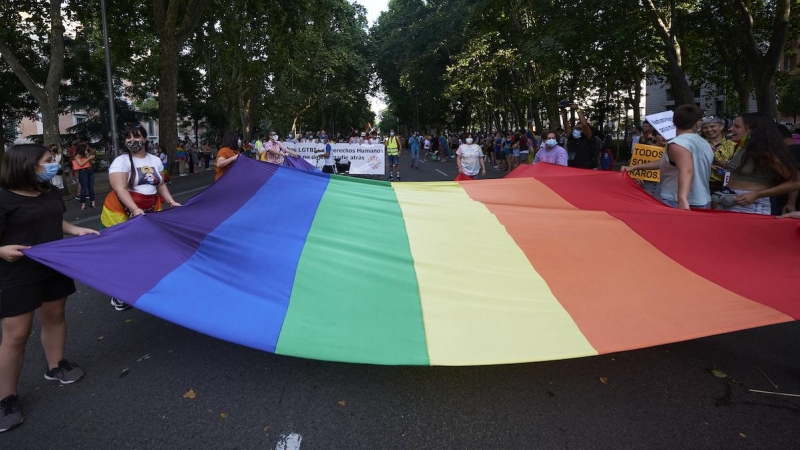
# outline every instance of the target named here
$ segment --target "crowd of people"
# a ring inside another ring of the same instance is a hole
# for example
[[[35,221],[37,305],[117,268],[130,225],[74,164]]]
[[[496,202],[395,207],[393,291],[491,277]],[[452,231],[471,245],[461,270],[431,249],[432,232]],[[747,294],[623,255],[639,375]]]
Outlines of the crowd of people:
[[[800,208],[797,195],[800,190],[800,140],[785,125],[777,123],[771,116],[761,113],[744,113],[735,118],[729,125],[727,138],[724,132],[726,120],[716,117],[704,117],[699,107],[689,104],[675,108],[673,118],[677,136],[667,142],[647,121],[636,131],[633,143],[638,142],[665,147],[662,159],[647,163],[623,167],[624,172],[640,169],[660,171],[660,183],[645,183],[645,190],[668,205],[682,209],[707,208],[753,214],[798,216],[794,213]]]

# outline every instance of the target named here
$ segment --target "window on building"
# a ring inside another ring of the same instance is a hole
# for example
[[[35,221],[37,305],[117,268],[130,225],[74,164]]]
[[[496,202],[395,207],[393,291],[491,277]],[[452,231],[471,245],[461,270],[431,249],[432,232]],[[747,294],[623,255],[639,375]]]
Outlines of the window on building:
[[[672,88],[666,88],[666,99],[669,101],[673,101],[675,100]]]
[[[701,89],[698,88],[694,90],[694,97],[696,98],[700,98],[701,96]]]
[[[148,134],[152,136],[153,135],[155,134],[155,130],[154,123],[155,122],[151,121],[149,122],[148,123]]]

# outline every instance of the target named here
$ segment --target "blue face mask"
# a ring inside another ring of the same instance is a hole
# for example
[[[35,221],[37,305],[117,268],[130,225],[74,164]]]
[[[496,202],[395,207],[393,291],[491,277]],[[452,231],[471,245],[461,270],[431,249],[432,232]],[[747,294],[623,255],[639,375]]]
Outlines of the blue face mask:
[[[37,177],[40,182],[47,182],[51,180],[55,176],[56,176],[58,171],[60,167],[59,163],[52,162],[54,163],[47,163],[41,164],[46,170],[42,173],[37,173]]]
[[[578,139],[580,138],[582,134],[580,130],[573,130],[572,132],[572,136],[576,139]]]
[[[550,140],[546,140],[545,143],[546,146],[551,148],[556,146],[557,145],[557,141],[554,139],[548,139]]]

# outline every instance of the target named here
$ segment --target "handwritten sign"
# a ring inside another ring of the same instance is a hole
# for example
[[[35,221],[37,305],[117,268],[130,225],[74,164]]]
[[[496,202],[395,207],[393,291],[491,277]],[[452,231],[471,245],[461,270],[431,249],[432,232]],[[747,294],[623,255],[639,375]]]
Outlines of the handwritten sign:
[[[663,158],[664,148],[656,146],[641,144],[635,144],[630,162],[631,166],[643,164],[654,161],[659,161]],[[660,182],[660,171],[656,169],[657,170],[634,170],[627,173],[634,179],[648,181]]]
[[[644,119],[663,136],[667,140],[673,139],[676,135],[676,128],[673,122],[673,111],[667,111],[647,116]]]

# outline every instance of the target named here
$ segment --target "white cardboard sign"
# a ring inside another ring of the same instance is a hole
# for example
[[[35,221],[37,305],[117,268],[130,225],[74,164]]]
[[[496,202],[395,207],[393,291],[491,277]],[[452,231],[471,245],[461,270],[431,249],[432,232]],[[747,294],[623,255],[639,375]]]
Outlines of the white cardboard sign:
[[[676,128],[673,122],[673,111],[665,111],[663,112],[646,116],[645,120],[667,140],[670,140],[676,137]]]

